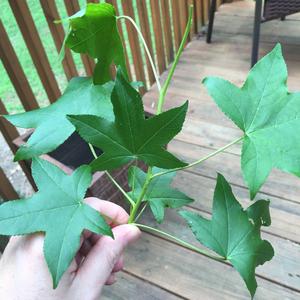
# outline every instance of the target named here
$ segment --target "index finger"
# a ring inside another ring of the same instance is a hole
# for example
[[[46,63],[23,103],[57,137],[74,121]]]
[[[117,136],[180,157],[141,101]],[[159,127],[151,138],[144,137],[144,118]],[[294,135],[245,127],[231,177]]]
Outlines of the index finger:
[[[122,224],[126,224],[128,221],[129,216],[125,210],[121,207],[118,205],[114,203],[109,201],[101,200],[95,197],[87,197],[89,198],[85,198],[84,202],[89,205],[93,208],[101,213],[108,223],[109,225],[113,227]]]

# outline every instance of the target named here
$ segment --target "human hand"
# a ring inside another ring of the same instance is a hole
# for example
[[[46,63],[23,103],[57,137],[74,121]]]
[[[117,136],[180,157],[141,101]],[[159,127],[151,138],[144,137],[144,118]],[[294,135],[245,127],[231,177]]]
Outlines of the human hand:
[[[116,281],[115,274],[123,268],[123,258],[122,254],[127,245],[137,240],[140,235],[139,229],[135,226],[126,224],[128,219],[128,214],[119,206],[111,202],[100,200],[92,197],[85,199],[85,202],[101,213],[103,216],[107,217],[107,222],[111,225],[115,240],[107,236],[100,236],[85,230],[82,236],[82,245],[75,258],[68,269],[63,276],[57,288],[53,290],[51,277],[46,264],[43,253],[44,234],[35,234],[28,236],[21,236],[11,238],[6,248],[0,261],[0,299],[11,300],[15,300],[19,299],[26,300],[70,300],[99,300],[103,286],[112,284]]]

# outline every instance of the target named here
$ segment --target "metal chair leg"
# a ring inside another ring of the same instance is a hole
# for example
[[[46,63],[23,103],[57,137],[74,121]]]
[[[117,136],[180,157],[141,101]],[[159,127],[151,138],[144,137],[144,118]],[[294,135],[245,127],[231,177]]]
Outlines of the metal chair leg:
[[[259,44],[260,34],[261,17],[262,5],[262,0],[256,0],[255,11],[254,23],[253,36],[252,53],[251,62],[251,66],[252,68],[257,61],[258,59]]]
[[[209,15],[209,21],[207,34],[206,41],[207,43],[211,43],[211,39],[213,28],[214,19],[216,8],[216,1],[218,0],[211,0],[210,10]]]

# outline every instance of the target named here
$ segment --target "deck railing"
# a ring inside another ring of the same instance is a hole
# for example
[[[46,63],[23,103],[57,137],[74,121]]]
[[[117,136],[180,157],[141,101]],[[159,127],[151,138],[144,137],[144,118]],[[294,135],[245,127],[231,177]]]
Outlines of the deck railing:
[[[188,41],[201,32],[208,19],[209,0],[107,0],[116,7],[117,13],[131,16],[139,25],[151,53],[155,60],[159,73],[163,73],[173,60],[183,35],[187,21],[189,5],[194,4],[194,23]],[[30,10],[27,1],[8,0],[10,6],[29,52],[34,66],[40,79],[44,90],[50,103],[54,102],[61,94],[60,88],[47,56],[41,39]],[[8,24],[3,24],[0,19],[0,56],[5,69],[14,87],[16,93],[25,111],[33,110],[39,107],[39,100],[35,95],[24,72],[5,28]],[[130,23],[126,22],[125,24],[119,23],[119,30],[125,44],[126,60],[130,79],[144,82],[145,89],[141,92],[146,92],[155,81],[150,65],[138,36]],[[53,21],[60,19],[60,13],[54,1],[46,0],[40,0],[41,7],[46,19],[56,48],[59,53],[66,33],[62,24],[54,24]],[[0,126],[1,132],[13,154],[17,150],[12,141],[19,135],[18,131],[4,119],[0,116]],[[5,200],[16,198],[17,194],[0,167],[0,196]],[[80,70],[76,66],[70,51],[66,50],[62,66],[66,77],[69,81],[73,76],[78,76]],[[86,76],[91,76],[95,62],[85,55],[80,55]],[[67,13],[71,15],[80,9],[78,0],[64,0]],[[29,180],[33,184],[27,162],[20,162],[21,167]],[[5,99],[0,99],[0,114],[8,114],[5,105]],[[220,6],[222,0],[217,2]],[[87,2],[99,2],[90,0]]]

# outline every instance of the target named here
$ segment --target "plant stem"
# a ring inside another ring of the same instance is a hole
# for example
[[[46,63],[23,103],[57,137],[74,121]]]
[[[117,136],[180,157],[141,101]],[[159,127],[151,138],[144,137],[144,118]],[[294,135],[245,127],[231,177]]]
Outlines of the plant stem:
[[[92,144],[88,143],[90,149],[95,159],[99,158],[98,157],[94,148]]]
[[[146,180],[144,184],[141,192],[134,206],[133,207],[129,217],[128,224],[133,223],[135,219],[135,217],[140,206],[147,191],[149,185],[152,179],[152,170],[149,166],[148,170]]]
[[[129,202],[132,207],[133,205],[134,207],[135,203],[128,194],[124,190],[115,180],[108,171],[105,171],[105,173],[109,178],[121,192],[124,196]],[[99,158],[98,157],[94,148],[92,144],[88,143],[90,149],[95,159]]]
[[[146,231],[151,233],[154,232],[166,237],[174,241],[180,245],[191,250],[192,250],[205,256],[213,259],[219,261],[224,262],[227,260],[226,259],[220,256],[217,256],[210,253],[197,247],[178,238],[170,234],[152,227],[141,224],[133,223],[131,224],[134,225],[145,230]]]
[[[138,222],[137,221],[141,216],[146,208],[148,204],[148,203],[147,201],[139,213],[136,217],[134,221],[134,222]]]
[[[187,39],[191,29],[193,16],[193,5],[191,5],[189,9],[189,15],[188,20],[183,37],[177,53],[168,75],[168,76],[164,84],[160,93],[159,98],[157,109],[157,114],[159,114],[162,112],[162,108],[165,100],[165,96],[172,78],[175,70],[179,61],[179,59],[183,51]]]
[[[132,207],[136,204],[135,203],[133,200],[116,181],[111,175],[108,171],[105,171],[105,173],[109,178],[121,192],[128,201]]]
[[[158,74],[154,63],[149,49],[145,40],[142,33],[135,22],[132,18],[128,16],[122,15],[123,16],[118,16],[117,19],[126,19],[130,21],[136,30],[143,44],[147,55],[153,72],[157,85],[158,90],[160,91],[161,89],[161,85],[159,81],[159,76]]]
[[[160,176],[173,172],[190,168],[205,161],[214,156],[222,152],[233,145],[236,144],[241,141],[244,137],[245,136],[243,136],[220,148],[208,155],[186,166],[169,170],[163,172],[157,173],[151,177],[153,178]]]

